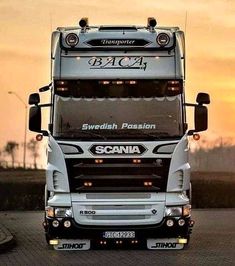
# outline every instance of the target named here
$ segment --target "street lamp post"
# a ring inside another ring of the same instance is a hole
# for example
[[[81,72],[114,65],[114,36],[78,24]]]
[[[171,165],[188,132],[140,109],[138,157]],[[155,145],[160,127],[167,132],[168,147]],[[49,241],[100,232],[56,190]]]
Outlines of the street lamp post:
[[[14,94],[23,105],[24,105],[25,109],[25,121],[24,136],[23,151],[23,166],[25,170],[26,167],[26,146],[27,130],[27,108],[28,108],[26,103],[24,101],[16,92],[12,91],[8,91],[8,94]]]

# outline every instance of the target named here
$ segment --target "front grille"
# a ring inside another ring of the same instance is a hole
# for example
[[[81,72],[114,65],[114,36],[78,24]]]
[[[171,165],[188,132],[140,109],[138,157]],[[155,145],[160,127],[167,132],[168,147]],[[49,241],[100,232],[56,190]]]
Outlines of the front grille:
[[[138,201],[129,199],[127,194],[126,199],[117,200],[111,201],[105,200],[107,201],[87,201],[80,195],[78,195],[77,200],[73,202],[72,207],[75,221],[79,224],[86,225],[109,226],[122,225],[130,225],[130,221],[132,225],[156,224],[161,222],[163,218],[165,209],[164,201],[158,201],[159,198],[157,194],[151,192],[151,198],[149,199]],[[105,193],[95,193],[98,194],[105,195]],[[118,195],[120,193],[112,193]],[[136,193],[128,193],[131,195]],[[146,192],[141,194],[147,194]],[[84,194],[88,195],[89,193]],[[79,197],[81,200],[80,202]]]
[[[167,180],[170,162],[170,159],[161,159],[161,164],[159,164],[159,159],[146,159],[141,159],[141,163],[135,164],[132,159],[116,159],[98,158],[104,161],[103,163],[97,164],[94,159],[66,159],[66,163],[68,172],[70,187],[71,192],[123,192],[127,191],[138,192],[165,192],[166,190]],[[151,182],[152,186],[144,186],[144,182]],[[88,181],[92,186],[84,186]]]
[[[138,215],[134,215],[126,216],[128,215],[123,216],[121,215],[117,215],[101,216],[98,215],[94,216],[90,216],[88,219],[103,221],[102,220],[108,221],[106,220],[113,220],[117,221],[122,220],[141,220],[148,219],[152,216]]]

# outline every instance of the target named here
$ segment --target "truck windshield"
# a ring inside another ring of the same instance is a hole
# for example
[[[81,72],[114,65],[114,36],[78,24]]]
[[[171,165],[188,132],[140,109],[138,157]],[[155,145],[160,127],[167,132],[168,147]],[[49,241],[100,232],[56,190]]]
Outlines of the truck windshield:
[[[106,139],[122,139],[133,138],[137,139],[162,138],[166,138],[180,136],[183,134],[181,102],[182,84],[180,81],[166,81],[146,80],[138,81],[134,80],[124,81],[93,81],[57,81],[55,85],[54,110],[54,126],[53,135],[58,138],[79,139],[95,139],[99,138]]]

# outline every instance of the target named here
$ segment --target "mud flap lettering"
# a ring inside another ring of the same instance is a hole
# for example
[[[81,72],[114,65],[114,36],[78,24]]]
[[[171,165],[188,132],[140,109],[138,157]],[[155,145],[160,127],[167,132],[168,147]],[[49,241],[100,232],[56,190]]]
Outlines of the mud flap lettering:
[[[184,244],[179,244],[177,239],[170,238],[172,239],[148,239],[147,241],[147,245],[148,249],[182,249],[184,246]]]
[[[61,239],[60,241],[59,239],[59,244],[54,246],[54,249],[59,250],[89,250],[90,248],[90,240],[86,240],[80,239],[71,240]]]

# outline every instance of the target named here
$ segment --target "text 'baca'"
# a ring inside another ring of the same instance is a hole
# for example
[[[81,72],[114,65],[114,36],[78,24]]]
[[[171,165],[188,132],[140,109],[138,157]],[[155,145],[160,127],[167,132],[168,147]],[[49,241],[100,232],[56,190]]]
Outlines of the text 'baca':
[[[147,62],[144,62],[144,57],[92,57],[92,58],[88,60],[88,64],[89,64],[91,69],[139,69],[146,70],[147,64]]]

